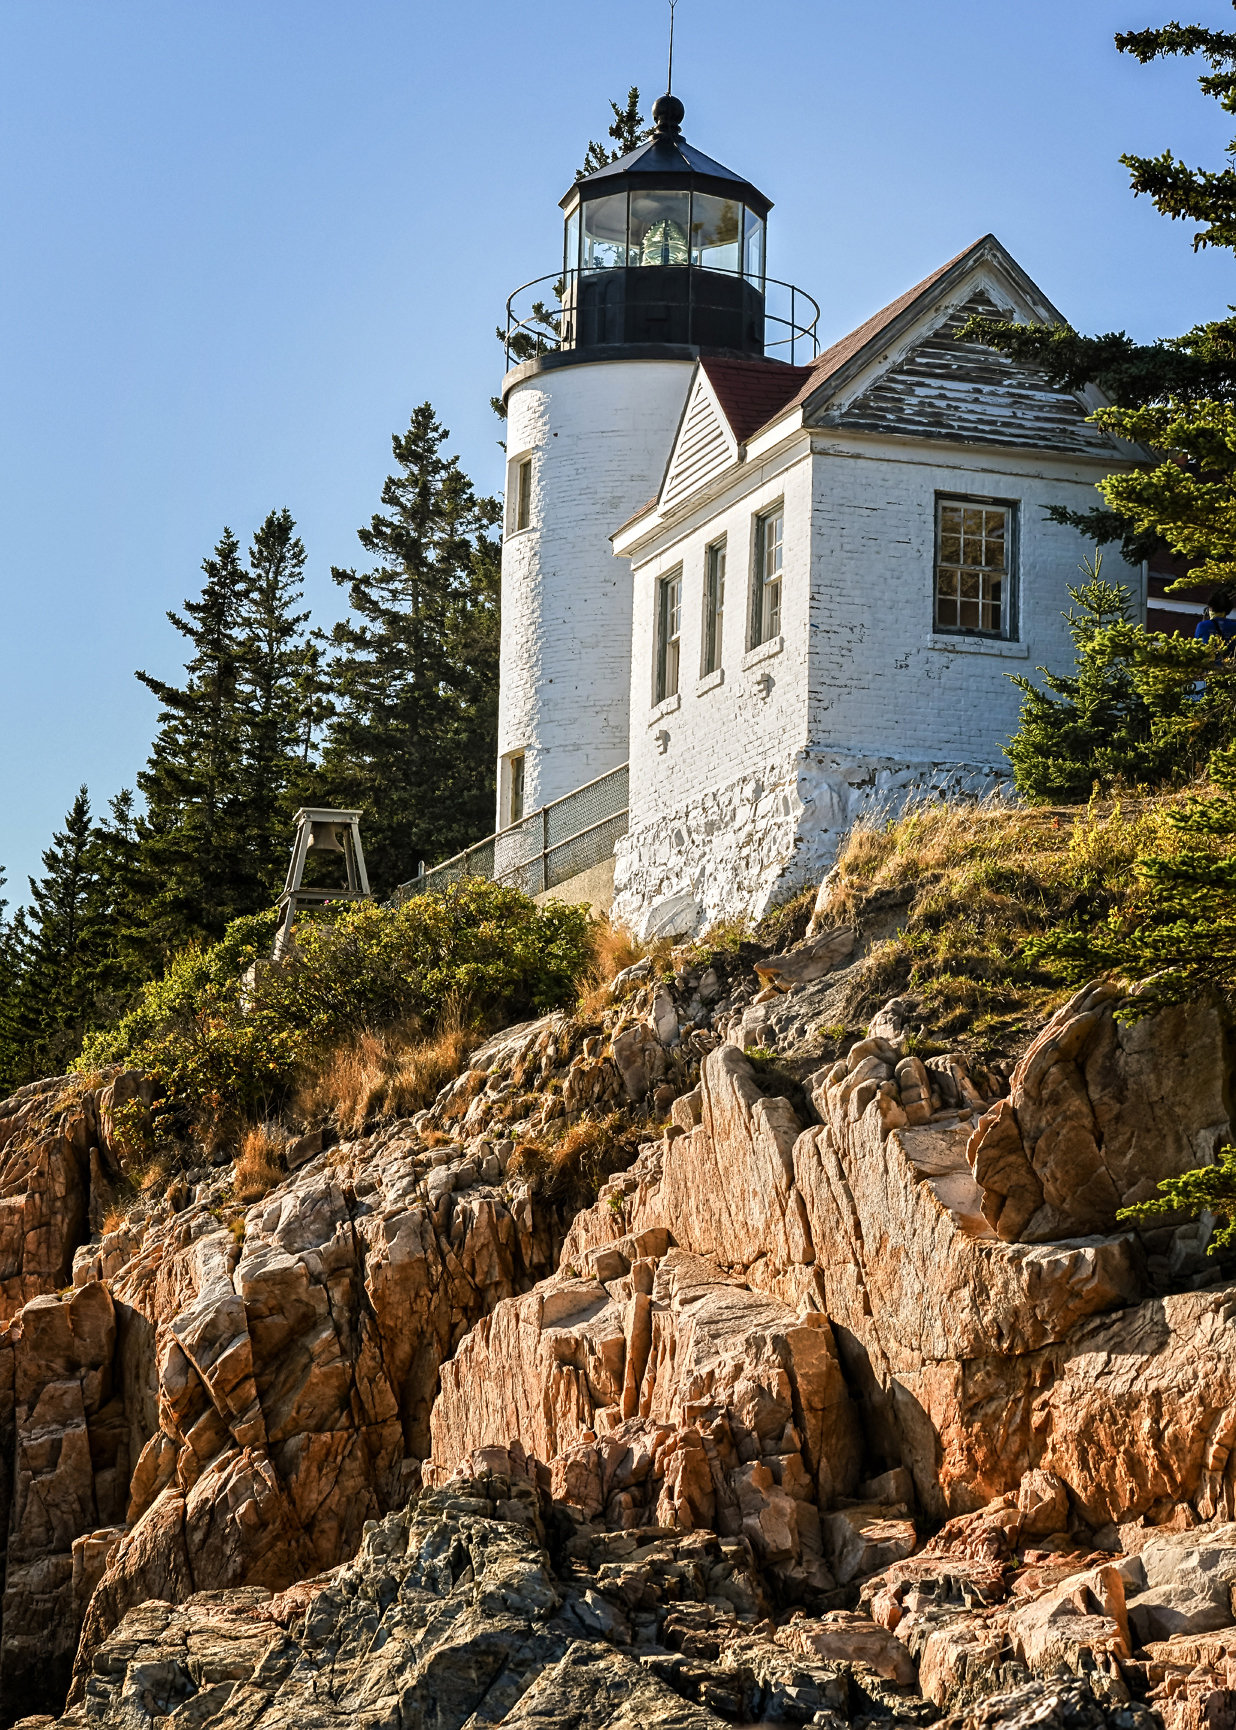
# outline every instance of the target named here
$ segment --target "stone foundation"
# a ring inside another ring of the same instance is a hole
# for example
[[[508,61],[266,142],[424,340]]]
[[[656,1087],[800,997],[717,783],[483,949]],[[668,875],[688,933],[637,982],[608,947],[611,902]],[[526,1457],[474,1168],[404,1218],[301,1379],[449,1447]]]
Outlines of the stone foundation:
[[[911,804],[947,799],[1012,796],[1008,771],[988,765],[912,761],[805,751],[786,761],[749,774],[679,810],[642,822],[633,808],[631,831],[617,844],[613,918],[645,940],[657,935],[688,936],[726,919],[759,916],[821,877],[836,858],[842,840],[857,821],[896,816]]]

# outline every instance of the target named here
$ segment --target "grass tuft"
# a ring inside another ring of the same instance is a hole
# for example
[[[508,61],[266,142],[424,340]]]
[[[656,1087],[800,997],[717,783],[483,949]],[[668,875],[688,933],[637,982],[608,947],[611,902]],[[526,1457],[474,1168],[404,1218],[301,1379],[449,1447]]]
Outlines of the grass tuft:
[[[342,1132],[359,1134],[370,1121],[411,1115],[430,1105],[442,1087],[459,1074],[471,1050],[481,1041],[479,1035],[460,1025],[457,1017],[449,1017],[447,1023],[434,1034],[424,1035],[416,1022],[367,1031],[330,1051],[306,1068],[294,1095],[293,1108],[296,1116],[306,1124],[330,1118]]]
[[[234,1163],[233,1192],[237,1202],[248,1205],[261,1199],[287,1174],[283,1154],[286,1143],[286,1135],[274,1125],[262,1124],[250,1127],[243,1136],[239,1153]]]

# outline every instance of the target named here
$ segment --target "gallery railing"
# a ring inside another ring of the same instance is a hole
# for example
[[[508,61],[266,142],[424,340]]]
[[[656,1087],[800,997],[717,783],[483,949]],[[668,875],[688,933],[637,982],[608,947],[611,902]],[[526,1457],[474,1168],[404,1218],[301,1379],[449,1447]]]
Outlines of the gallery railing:
[[[628,831],[628,768],[625,764],[528,815],[521,820],[399,886],[393,899],[397,902],[427,890],[440,889],[469,876],[517,886],[529,894],[542,893],[613,857],[616,842]]]

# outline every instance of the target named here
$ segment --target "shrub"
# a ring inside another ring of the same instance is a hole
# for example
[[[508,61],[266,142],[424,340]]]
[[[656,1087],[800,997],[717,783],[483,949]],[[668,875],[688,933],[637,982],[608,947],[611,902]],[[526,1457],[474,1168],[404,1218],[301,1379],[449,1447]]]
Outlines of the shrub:
[[[114,1030],[90,1038],[79,1061],[83,1068],[121,1062],[157,1077],[175,1111],[202,1124],[267,1116],[283,1101],[300,1067],[360,1033],[416,1018],[431,1033],[452,1013],[469,1022],[541,1013],[571,999],[592,958],[587,909],[553,902],[540,909],[518,890],[472,878],[391,908],[372,903],[336,905],[317,920],[300,919],[294,952],[277,966],[268,961],[277,921],[275,911],[234,921],[218,944],[184,951],[173,960],[164,978],[145,987],[137,1003]]]

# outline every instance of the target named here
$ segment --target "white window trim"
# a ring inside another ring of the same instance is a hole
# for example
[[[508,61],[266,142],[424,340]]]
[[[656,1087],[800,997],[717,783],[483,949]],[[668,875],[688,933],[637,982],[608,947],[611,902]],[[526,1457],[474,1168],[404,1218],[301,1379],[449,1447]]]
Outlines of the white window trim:
[[[785,645],[784,635],[779,635],[747,651],[742,660],[742,669],[745,671],[765,660],[783,652]]]
[[[516,527],[519,504],[519,477],[524,463],[534,464],[535,450],[529,449],[508,459],[507,488],[505,507],[506,526],[504,539],[508,540],[533,533],[537,525],[531,521],[523,528]],[[529,504],[531,516],[531,489]]]
[[[647,725],[652,726],[658,721],[680,709],[681,705],[681,693],[675,693],[654,705],[648,716]]]
[[[993,646],[987,651],[999,653],[1001,645],[1016,647],[1021,642],[1020,567],[1021,501],[1017,499],[937,491],[933,514],[933,544],[931,606],[932,629],[928,639],[929,647],[942,647],[958,640],[972,649],[985,645]],[[1002,510],[1006,513],[1007,529],[1005,540],[1006,564],[1004,575],[1006,594],[1002,607],[1002,627],[998,633],[985,632],[975,628],[943,627],[936,623],[940,561],[940,507],[948,504]]]
[[[1028,644],[1014,640],[958,633],[958,634],[932,634],[925,641],[925,648],[948,653],[981,654],[1003,658],[1027,659],[1030,653]]]

